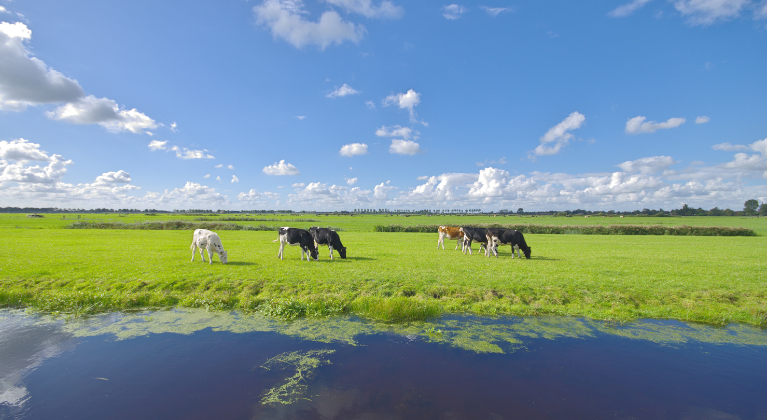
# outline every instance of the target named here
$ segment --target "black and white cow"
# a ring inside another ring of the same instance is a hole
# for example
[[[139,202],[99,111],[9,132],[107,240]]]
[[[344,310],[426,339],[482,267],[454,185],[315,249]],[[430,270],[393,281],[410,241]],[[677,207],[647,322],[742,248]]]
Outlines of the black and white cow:
[[[464,255],[468,249],[470,255],[472,255],[471,243],[474,241],[480,243],[480,252],[484,248],[486,248],[487,241],[486,234],[486,229],[484,228],[462,227],[464,235],[464,242],[463,246],[464,250]]]
[[[518,258],[521,258],[519,251],[521,249],[527,259],[530,259],[531,253],[531,248],[527,245],[522,233],[516,230],[499,228],[488,228],[486,231],[486,236],[488,243],[485,255],[489,257],[490,249],[497,258],[498,256],[497,249],[499,245],[510,245],[512,252],[512,258],[514,258],[514,250],[516,249]]]
[[[279,230],[279,239],[272,242],[280,241],[280,247],[278,257],[283,260],[285,245],[298,246],[301,248],[301,259],[302,261],[305,253],[307,256],[307,261],[309,261],[309,256],[316,261],[318,256],[314,241],[311,235],[308,231],[302,229],[286,227],[281,227]]]
[[[333,260],[333,251],[336,250],[342,259],[346,259],[346,247],[344,247],[337,232],[327,228],[315,227],[310,227],[309,232],[313,238],[316,246],[321,245],[327,245],[329,249],[330,259]]]

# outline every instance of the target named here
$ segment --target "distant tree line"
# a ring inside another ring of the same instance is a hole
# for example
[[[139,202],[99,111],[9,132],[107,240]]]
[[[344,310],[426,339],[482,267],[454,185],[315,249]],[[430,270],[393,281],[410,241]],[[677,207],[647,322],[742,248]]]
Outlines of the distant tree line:
[[[424,209],[418,210],[381,208],[377,209],[355,209],[351,211],[336,211],[330,212],[279,210],[243,210],[175,209],[171,211],[152,209],[118,209],[98,208],[92,209],[51,207],[47,208],[25,207],[0,207],[0,213],[117,213],[121,214],[140,213],[172,213],[195,214],[244,214],[248,213],[265,214],[321,213],[326,214],[419,214],[434,215],[457,214],[499,214],[503,215],[512,214],[533,216],[538,215],[551,215],[568,217],[589,215],[604,216],[708,216],[767,216],[767,204],[754,199],[749,199],[744,204],[743,210],[721,209],[717,207],[707,210],[700,208],[695,209],[685,204],[679,209],[665,210],[661,208],[656,210],[645,208],[641,210],[625,211],[594,211],[581,209],[560,211],[541,211],[527,212],[520,208],[515,212],[508,209],[502,209],[497,212],[490,211],[483,213],[481,209]]]

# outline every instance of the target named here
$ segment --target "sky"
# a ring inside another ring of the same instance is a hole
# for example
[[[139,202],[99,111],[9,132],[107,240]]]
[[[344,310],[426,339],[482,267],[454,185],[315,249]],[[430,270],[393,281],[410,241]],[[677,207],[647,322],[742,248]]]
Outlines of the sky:
[[[249,210],[459,209],[504,210],[631,210],[690,207],[742,209],[747,199],[767,200],[767,0],[693,0],[493,1],[465,2],[377,0],[226,0],[218,2],[0,0],[0,206],[24,207]]]

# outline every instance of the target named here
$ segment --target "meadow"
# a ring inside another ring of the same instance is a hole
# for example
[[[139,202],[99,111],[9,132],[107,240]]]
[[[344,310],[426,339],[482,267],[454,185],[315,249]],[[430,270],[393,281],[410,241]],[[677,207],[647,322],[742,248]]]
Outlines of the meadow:
[[[298,247],[287,247],[285,261],[278,260],[275,231],[219,231],[230,262],[224,266],[215,255],[213,265],[190,261],[191,230],[66,229],[73,222],[105,220],[129,223],[159,220],[233,219],[228,216],[130,215],[88,215],[48,215],[41,219],[29,219],[22,215],[0,215],[10,250],[0,266],[0,306],[28,308],[35,311],[78,315],[118,310],[178,307],[201,307],[213,310],[257,311],[280,318],[351,314],[387,321],[430,318],[445,313],[468,313],[482,315],[539,315],[550,314],[619,321],[646,318],[677,319],[721,325],[741,323],[767,327],[767,235],[767,222],[764,218],[710,217],[688,218],[590,218],[459,216],[368,216],[258,215],[249,218],[273,220],[231,221],[243,224],[304,227],[315,225],[338,227],[350,258],[329,260],[326,248],[320,247],[320,262],[301,261]],[[474,248],[474,256],[454,251],[455,241],[447,241],[446,250],[436,250],[437,234],[428,233],[373,232],[373,226],[383,224],[441,224],[472,225],[486,223],[598,224],[613,223],[748,227],[758,236],[735,237],[624,235],[570,235],[526,234],[526,240],[533,250],[532,260],[512,258],[508,247],[501,248],[499,258],[486,258]]]

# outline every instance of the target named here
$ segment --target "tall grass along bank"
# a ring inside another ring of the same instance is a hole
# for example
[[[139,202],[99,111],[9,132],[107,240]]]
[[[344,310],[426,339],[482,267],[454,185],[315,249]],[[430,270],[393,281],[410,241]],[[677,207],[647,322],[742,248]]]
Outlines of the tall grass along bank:
[[[515,229],[527,234],[570,234],[593,235],[658,235],[691,236],[756,236],[756,232],[752,229],[740,227],[710,226],[692,226],[684,225],[674,226],[652,225],[552,225],[530,224],[474,224],[473,227],[490,228],[500,228]],[[375,225],[374,232],[404,232],[437,233],[439,225],[414,225],[410,226],[396,225]]]

